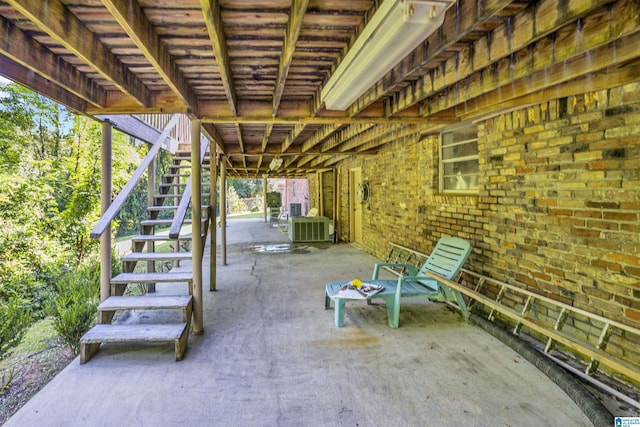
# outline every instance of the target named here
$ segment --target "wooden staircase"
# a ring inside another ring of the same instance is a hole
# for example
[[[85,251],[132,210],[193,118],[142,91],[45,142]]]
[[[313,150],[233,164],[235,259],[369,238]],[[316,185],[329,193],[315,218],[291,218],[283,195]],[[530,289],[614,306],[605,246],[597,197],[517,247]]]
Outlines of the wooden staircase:
[[[186,350],[193,312],[193,274],[191,268],[180,264],[190,262],[193,258],[190,246],[192,234],[181,231],[172,237],[166,232],[158,233],[158,228],[171,225],[190,175],[184,172],[191,169],[189,145],[181,147],[173,157],[169,172],[164,175],[153,198],[155,204],[147,208],[148,219],[141,221],[140,226],[141,234],[132,239],[132,251],[123,257],[123,272],[111,279],[110,296],[99,305],[97,325],[85,334],[80,341],[80,363],[84,364],[98,351],[102,343],[126,343],[130,344],[167,343],[175,345],[175,360],[181,360]],[[119,321],[127,311],[147,311],[150,323],[136,324]],[[172,316],[157,316],[159,310],[181,312],[180,320],[172,323],[156,322],[153,318],[166,319]],[[193,232],[199,229],[205,240],[209,224],[208,205],[201,210],[206,217],[202,219],[200,225],[193,228]],[[132,284],[140,284],[144,295],[131,295]],[[193,225],[190,216],[185,216],[182,226]],[[169,252],[163,242],[172,242]],[[203,182],[203,188],[208,188],[207,182]],[[201,261],[202,253],[195,258]],[[208,200],[208,196],[203,194],[203,200]],[[156,294],[156,284],[159,289]]]

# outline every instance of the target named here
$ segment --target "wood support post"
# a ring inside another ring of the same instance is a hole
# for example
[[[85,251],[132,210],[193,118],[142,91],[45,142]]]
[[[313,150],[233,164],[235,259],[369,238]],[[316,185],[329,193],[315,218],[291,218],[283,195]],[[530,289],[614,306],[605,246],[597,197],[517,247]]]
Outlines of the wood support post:
[[[155,186],[155,179],[156,159],[154,159],[149,165],[147,172],[148,187],[147,190],[147,206],[154,206]],[[151,273],[155,271],[155,261],[147,261],[147,272]],[[155,252],[155,243],[150,240],[147,244],[147,252],[151,253]],[[149,283],[147,286],[147,291],[151,293],[155,292],[155,283]]]
[[[226,240],[226,215],[227,211],[226,206],[227,193],[226,168],[226,156],[221,156],[220,162],[221,166],[220,189],[220,224],[221,232],[220,230],[221,242],[221,263],[223,266],[227,265]]]
[[[202,215],[201,211],[202,201],[201,170],[200,154],[201,150],[201,120],[191,120],[191,169],[192,191],[191,205],[192,209],[192,264],[193,284],[194,316],[193,333],[198,334],[203,334],[203,287],[202,272],[203,250],[204,246],[201,222]]]
[[[212,140],[209,145],[210,191],[210,202],[209,200],[211,218],[210,227],[210,291],[216,291],[217,244],[217,216],[219,210],[217,206],[217,166],[216,162],[217,158],[216,151],[216,145]]]
[[[267,198],[267,175],[263,175],[263,204],[264,216],[264,220],[265,224],[267,221],[268,213],[269,207],[268,209]]]
[[[111,204],[112,182],[112,125],[108,122],[102,123],[102,142],[101,146],[102,154],[101,193],[101,211],[103,215]],[[101,263],[100,266],[100,297],[101,301],[105,301],[110,295],[110,284],[112,271],[111,266],[111,223],[110,223],[100,238]]]

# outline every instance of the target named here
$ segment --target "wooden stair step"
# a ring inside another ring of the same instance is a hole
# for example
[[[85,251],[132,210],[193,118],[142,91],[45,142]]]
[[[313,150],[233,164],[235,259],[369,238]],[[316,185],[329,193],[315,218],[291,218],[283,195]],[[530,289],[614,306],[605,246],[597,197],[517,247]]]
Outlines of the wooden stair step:
[[[80,363],[84,365],[97,351],[101,343],[153,343],[164,342],[169,343],[173,342],[175,346],[175,351],[176,361],[182,360],[186,348],[189,329],[189,323],[178,323],[176,324],[155,324],[133,325],[123,325],[101,324],[95,326],[84,335],[80,341]]]
[[[130,252],[123,257],[123,261],[161,261],[184,260],[192,260],[192,252]]]
[[[189,295],[155,296],[146,295],[144,296],[111,296],[101,303],[98,308],[98,311],[135,310],[173,309],[189,310],[191,306],[193,298]]]
[[[150,242],[148,241],[155,242],[170,241],[181,240],[191,240],[193,235],[189,234],[181,235],[176,239],[171,238],[169,235],[150,235],[142,234],[144,235],[139,235],[132,238],[132,242]]]
[[[151,206],[147,207],[147,211],[166,211],[175,210],[179,207],[178,206],[172,205],[163,205],[159,206]],[[201,205],[201,209],[206,209],[210,206],[208,205]]]
[[[191,282],[193,279],[193,272],[154,272],[152,273],[121,273],[111,279],[111,284],[145,283],[176,282]]]
[[[154,195],[154,198],[158,199],[169,198],[176,198],[176,197],[180,198],[182,195],[183,194],[179,194],[177,195],[168,193],[166,194],[158,194]],[[207,197],[207,198],[211,195],[208,193],[202,193],[201,197],[203,198]]]
[[[175,210],[179,207],[178,206],[172,205],[162,205],[160,206],[151,206],[147,207],[147,211],[151,212],[152,211],[164,211]]]
[[[155,226],[162,225],[170,225],[174,222],[173,221],[172,219],[161,219],[157,220],[144,220],[140,221],[140,225],[144,226],[148,226],[155,225]],[[191,224],[192,220],[189,218],[185,218],[185,219],[182,224]],[[200,222],[204,223],[208,220],[206,218],[202,218]]]

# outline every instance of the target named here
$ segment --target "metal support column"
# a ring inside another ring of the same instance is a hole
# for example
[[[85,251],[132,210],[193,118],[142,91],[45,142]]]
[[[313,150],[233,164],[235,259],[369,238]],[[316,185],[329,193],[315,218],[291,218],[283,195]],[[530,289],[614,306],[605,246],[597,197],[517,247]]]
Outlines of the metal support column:
[[[220,190],[220,221],[221,233],[220,231],[221,239],[221,263],[223,266],[227,265],[226,236],[226,201],[227,197],[226,166],[226,156],[221,156],[220,161],[221,167]]]
[[[111,204],[112,182],[112,124],[105,121],[102,125],[102,141],[101,148],[102,152],[101,195],[101,211],[103,215]],[[100,237],[101,264],[100,265],[100,297],[101,301],[105,301],[110,295],[110,284],[112,271],[111,266],[111,222]]]
[[[217,216],[219,209],[217,206],[217,163],[216,146],[214,141],[210,141],[209,147],[210,189],[210,202],[209,200],[211,218],[210,227],[210,291],[215,291],[216,289],[217,237]]]
[[[198,334],[203,334],[203,288],[202,271],[203,251],[204,245],[202,234],[202,215],[201,211],[202,201],[201,170],[200,156],[201,148],[201,120],[191,120],[191,168],[192,190],[191,206],[192,210],[192,262],[194,311],[193,333]]]

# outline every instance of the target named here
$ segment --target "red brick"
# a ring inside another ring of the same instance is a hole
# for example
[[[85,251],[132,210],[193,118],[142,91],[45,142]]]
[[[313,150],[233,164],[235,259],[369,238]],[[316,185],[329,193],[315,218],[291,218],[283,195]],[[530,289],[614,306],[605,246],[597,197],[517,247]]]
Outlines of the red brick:
[[[640,264],[640,259],[637,255],[633,255],[621,253],[610,253],[605,256],[608,260],[620,262],[626,264],[636,265]]]
[[[638,215],[634,213],[609,212],[604,212],[602,217],[606,220],[625,221],[626,221],[630,222],[635,221],[638,219]]]
[[[625,313],[626,317],[636,321],[640,321],[640,311],[629,309],[625,309]]]
[[[588,228],[604,230],[618,230],[620,225],[616,222],[589,220],[591,221],[587,221],[587,226]]]
[[[592,266],[604,269],[611,271],[619,272],[623,270],[620,264],[606,261],[598,259],[591,261]]]

